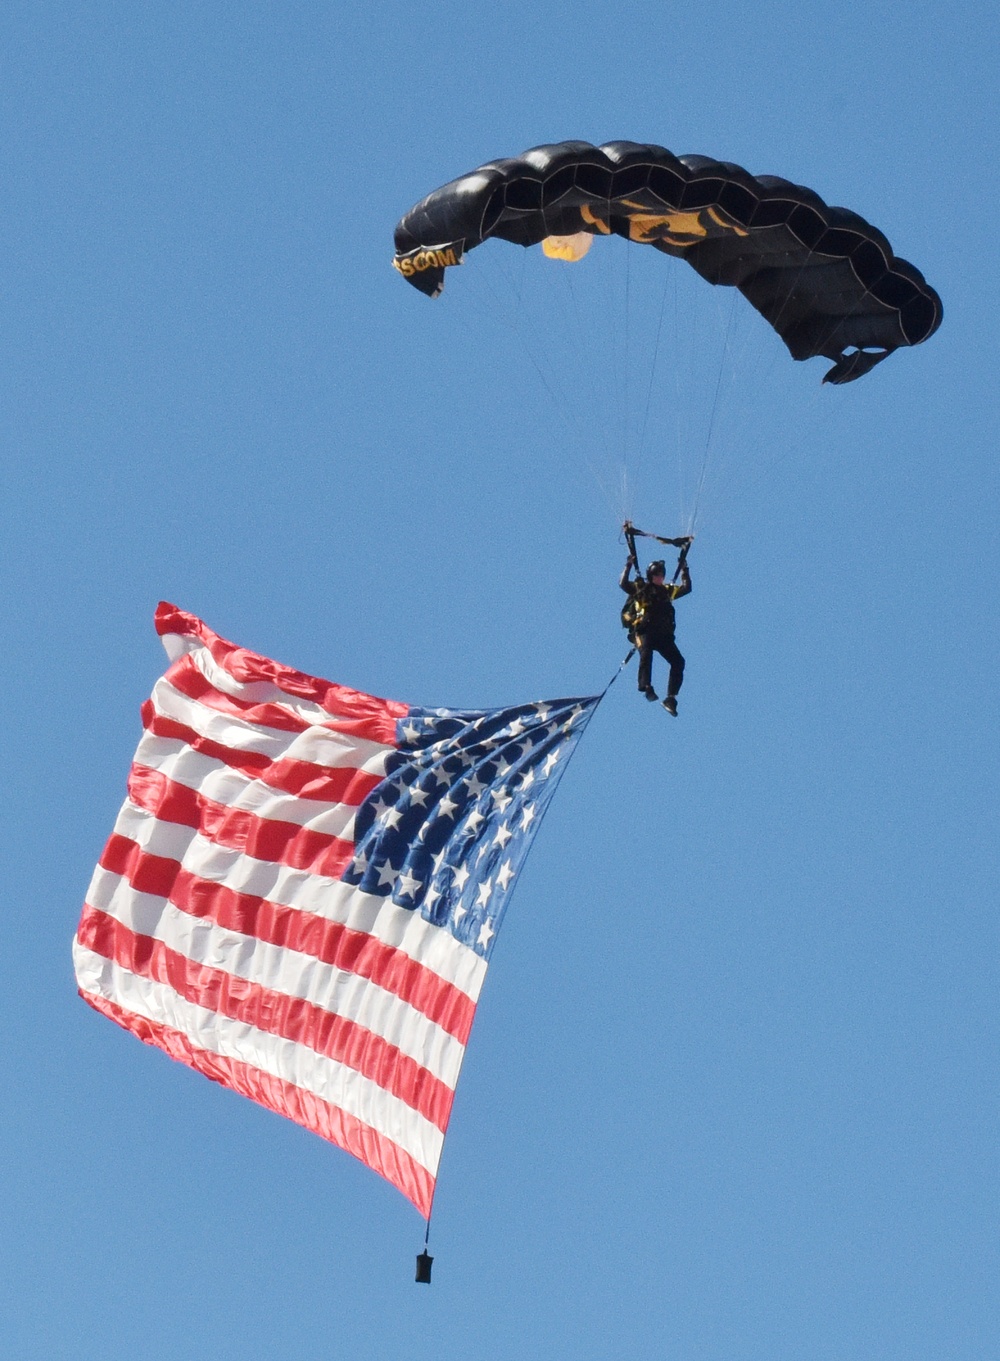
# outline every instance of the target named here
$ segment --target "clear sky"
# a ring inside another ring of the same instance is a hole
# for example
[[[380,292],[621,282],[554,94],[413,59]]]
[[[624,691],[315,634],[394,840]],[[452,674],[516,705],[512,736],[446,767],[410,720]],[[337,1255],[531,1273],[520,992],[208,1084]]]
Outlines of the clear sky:
[[[997,400],[997,9],[989,4],[581,3],[117,3],[8,0],[0,17],[4,133],[0,142],[0,503],[3,575],[3,1119],[0,1123],[0,1354],[12,1361],[166,1361],[173,1358],[667,1358],[672,1361],[978,1361],[997,1354]],[[342,1152],[137,1043],[77,999],[68,949],[89,877],[121,801],[143,701],[164,664],[151,616],[160,597],[201,615],[222,635],[316,674],[411,703],[475,707],[602,690],[621,659],[617,481],[625,452],[634,520],[669,534],[685,527],[677,474],[696,476],[710,454],[679,638],[689,664],[678,720],[636,697],[632,670],[610,690],[561,786],[509,910],[484,991],[446,1143],[431,1235],[434,1286],[412,1284],[424,1225],[401,1195]],[[571,286],[513,247],[484,246],[430,303],[390,270],[394,221],[426,191],[490,158],[562,138],[647,140],[786,176],[871,219],[943,296],[941,331],[849,388],[821,390],[822,361],[793,365],[743,301],[679,279],[666,294],[622,241],[576,267]],[[617,270],[629,307],[603,301]]]

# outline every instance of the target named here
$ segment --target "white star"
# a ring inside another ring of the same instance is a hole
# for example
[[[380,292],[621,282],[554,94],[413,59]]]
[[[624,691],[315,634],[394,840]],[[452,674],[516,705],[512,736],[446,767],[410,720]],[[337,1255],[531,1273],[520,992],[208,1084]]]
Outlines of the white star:
[[[412,723],[408,723],[402,730],[402,737],[408,742],[414,742],[420,735],[420,731]]]
[[[438,810],[439,814],[445,817],[452,817],[459,805],[446,795],[440,802],[438,806]]]
[[[364,851],[360,851],[355,857],[353,866],[354,870],[358,875],[363,877],[368,868],[368,858]]]
[[[422,807],[426,805],[428,796],[428,792],[420,787],[416,786],[410,788],[410,796],[411,804],[417,805]]]
[[[533,749],[534,744],[530,739],[526,739],[523,743],[519,744],[519,749],[523,755],[529,754]]]
[[[485,921],[480,927],[478,937],[478,944],[484,949],[488,947],[491,939],[495,934],[489,922]]]
[[[478,830],[479,825],[485,821],[485,817],[478,809],[474,809],[467,818],[465,826],[467,831],[474,832]]]
[[[488,786],[479,780],[474,773],[467,778],[467,785],[469,792],[471,798],[477,798]]]
[[[522,779],[522,781],[518,791],[522,793],[528,789],[534,784],[536,777],[533,769],[529,769]]]
[[[432,857],[432,877],[439,873],[447,857],[447,847],[445,847]]]
[[[398,871],[392,866],[391,861],[386,861],[379,871],[378,887],[385,887],[394,883],[398,875]]]
[[[540,721],[544,722],[551,711],[551,707],[547,704],[543,702],[539,702],[534,706],[537,714]]]
[[[382,819],[385,827],[391,829],[395,829],[398,825],[402,818],[402,811],[396,807],[392,807],[386,810]]]
[[[509,772],[512,767],[502,756],[498,758],[496,773],[496,778],[501,779]]]
[[[502,824],[498,829],[495,835],[495,841],[503,849],[511,838],[513,834],[511,830],[506,824]]]
[[[460,905],[455,908],[453,913],[455,924],[458,925],[464,915],[466,915],[468,909]]]
[[[421,885],[422,881],[417,877],[407,871],[400,875],[397,887],[397,891],[403,896],[413,897]]]
[[[543,767],[544,775],[549,776],[552,770],[558,761],[560,753],[558,749],[550,752],[545,761]]]
[[[432,910],[435,903],[441,896],[441,891],[431,885],[425,894],[423,906],[428,911]]]
[[[487,879],[479,885],[476,906],[487,907],[493,890],[492,880]]]
[[[460,893],[464,888],[470,876],[468,868],[464,865],[459,865],[454,871],[454,886]]]
[[[522,814],[521,829],[527,831],[536,815],[536,811],[535,806],[529,804],[524,807]]]
[[[565,727],[567,730],[575,721],[581,717],[584,711],[582,706],[576,706],[566,720]]]
[[[515,718],[511,723],[507,731],[507,735],[511,737],[519,735],[525,731],[525,726],[520,718]]]
[[[427,772],[434,780],[436,786],[441,785],[447,786],[451,784],[451,776],[442,764],[439,768]]]
[[[510,881],[514,876],[514,872],[511,866],[511,862],[507,859],[497,874],[497,880],[503,891],[506,891]]]
[[[495,807],[500,813],[505,812],[507,808],[512,801],[511,795],[505,790],[494,790],[490,793]]]

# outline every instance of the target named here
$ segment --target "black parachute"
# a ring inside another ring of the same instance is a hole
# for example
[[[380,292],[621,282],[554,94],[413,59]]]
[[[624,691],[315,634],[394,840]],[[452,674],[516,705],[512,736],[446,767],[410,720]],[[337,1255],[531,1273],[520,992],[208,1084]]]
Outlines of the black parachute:
[[[773,176],[753,176],[739,166],[696,155],[677,157],[661,146],[620,141],[598,146],[573,141],[535,148],[516,158],[493,161],[434,191],[403,216],[396,228],[394,266],[419,290],[435,298],[443,289],[445,268],[461,263],[464,254],[492,236],[525,246],[543,243],[547,253],[563,259],[579,259],[595,236],[615,234],[686,260],[708,283],[735,286],[777,332],[796,361],[822,354],[836,362],[823,381],[840,385],[862,376],[898,347],[918,344],[935,332],[942,318],[941,300],[913,265],[894,256],[888,240],[875,228],[851,210],[829,206],[814,191]]]

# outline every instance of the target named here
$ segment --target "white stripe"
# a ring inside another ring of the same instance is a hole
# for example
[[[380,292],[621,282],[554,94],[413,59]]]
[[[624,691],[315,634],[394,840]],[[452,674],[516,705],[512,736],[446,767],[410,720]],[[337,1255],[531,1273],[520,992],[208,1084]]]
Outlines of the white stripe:
[[[160,821],[144,810],[126,800],[116,822],[115,833],[134,841],[147,853],[179,861],[190,873],[238,892],[265,898],[278,905],[314,914],[372,936],[383,943],[397,948],[477,1001],[486,971],[486,960],[456,938],[446,929],[427,922],[418,912],[395,905],[389,898],[368,894],[341,880],[256,859],[243,853],[213,844],[192,828]]]
[[[152,701],[155,712],[184,724],[202,736],[236,750],[257,752],[277,759],[296,760],[331,768],[349,767],[384,776],[387,755],[395,749],[385,744],[319,727],[312,727],[301,732],[289,732],[229,715],[182,694],[166,678],[160,678],[154,687]]]
[[[288,822],[353,842],[356,807],[333,801],[302,798],[277,790],[258,779],[234,770],[222,761],[198,752],[182,739],[162,738],[146,732],[140,742],[133,762],[161,772],[169,779],[218,803],[249,812],[261,818]]]
[[[191,653],[191,662],[214,687],[223,693],[253,704],[271,704],[279,706],[304,723],[310,725],[322,725],[334,721],[346,721],[352,717],[329,710],[314,702],[291,694],[272,682],[263,681],[243,682],[236,680],[226,668],[216,661],[207,647],[199,645]]]
[[[88,905],[108,914],[132,931],[153,938],[194,963],[221,970],[237,978],[307,1002],[355,1023],[390,1043],[454,1090],[464,1053],[464,1045],[408,1003],[363,976],[327,964],[310,955],[221,927],[210,920],[191,916],[159,896],[138,892],[123,877],[98,867],[87,898]]]
[[[443,1135],[430,1121],[357,1071],[288,1040],[277,1037],[184,1000],[169,986],[139,977],[73,941],[76,976],[83,992],[114,1002],[133,1013],[182,1032],[197,1048],[248,1064],[283,1081],[289,1082],[354,1116],[400,1146],[434,1177],[440,1157]]]

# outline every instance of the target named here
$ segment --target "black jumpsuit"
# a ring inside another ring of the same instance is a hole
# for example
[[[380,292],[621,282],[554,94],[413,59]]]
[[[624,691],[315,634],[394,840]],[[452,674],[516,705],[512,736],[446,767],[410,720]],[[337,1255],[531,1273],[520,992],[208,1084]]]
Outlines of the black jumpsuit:
[[[644,693],[651,689],[652,654],[657,651],[670,665],[667,698],[676,697],[682,685],[685,663],[675,641],[675,620],[674,601],[691,592],[691,581],[685,558],[680,565],[680,577],[676,583],[659,585],[639,580],[630,581],[631,561],[627,563],[620,581],[621,589],[633,597],[640,589],[646,601],[645,613],[641,623],[631,634],[639,654],[638,689]]]

